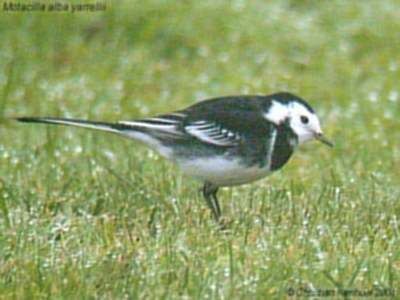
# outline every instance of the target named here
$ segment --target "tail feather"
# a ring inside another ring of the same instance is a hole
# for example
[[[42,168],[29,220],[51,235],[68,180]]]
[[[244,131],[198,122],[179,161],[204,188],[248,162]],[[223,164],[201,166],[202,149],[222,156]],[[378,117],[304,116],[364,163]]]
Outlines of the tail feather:
[[[121,135],[125,137],[139,141],[153,149],[165,157],[170,158],[173,153],[172,150],[163,142],[173,139],[179,139],[184,138],[183,134],[177,127],[179,126],[172,120],[166,120],[157,118],[126,122],[111,123],[73,119],[60,118],[26,117],[22,117],[20,118],[16,118],[17,121],[27,123],[39,123],[60,125],[73,126],[111,132]]]
[[[64,118],[42,117],[20,117],[15,119],[20,122],[29,123],[37,123],[61,125],[80,127],[85,128],[116,133],[126,137],[135,139],[143,142],[147,144],[154,144],[154,141],[167,136],[171,138],[177,138],[181,136],[171,128],[173,125],[167,124],[163,126],[161,125],[148,124],[144,121],[119,122],[113,123],[75,119]],[[148,141],[152,140],[152,142]]]
[[[115,123],[92,121],[78,119],[43,117],[20,117],[15,119],[20,122],[31,123],[38,123],[62,125],[80,127],[117,133],[128,137],[135,138],[136,133],[143,133],[151,136],[155,138],[161,138],[165,137],[174,138],[183,138],[183,132],[179,128],[179,123],[173,120],[157,118],[150,118],[133,121],[122,121]]]
[[[45,117],[21,117],[15,119],[20,122],[31,123],[38,123],[51,124],[71,126],[81,127],[86,128],[105,131],[117,133],[121,133],[122,130],[127,129],[126,126],[116,123],[99,122],[95,121],[91,121],[76,119],[59,118]]]

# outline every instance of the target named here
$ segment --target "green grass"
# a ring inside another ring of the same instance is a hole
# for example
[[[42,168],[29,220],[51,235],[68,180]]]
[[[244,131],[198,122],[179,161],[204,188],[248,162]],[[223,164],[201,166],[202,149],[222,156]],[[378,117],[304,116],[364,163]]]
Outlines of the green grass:
[[[400,112],[399,85],[400,79],[399,4],[395,1],[269,1],[185,1],[180,4],[176,1],[110,1],[104,13],[37,13],[0,12],[0,288],[0,299],[65,298],[161,298],[258,299],[287,297],[287,289],[350,289],[364,291],[391,288],[400,298],[400,172]],[[131,119],[181,108],[208,97],[232,94],[266,94],[283,90],[291,91],[309,100],[320,116],[327,134],[337,145],[331,150],[318,143],[305,144],[284,168],[270,177],[253,184],[220,191],[223,214],[230,223],[227,231],[219,231],[199,193],[200,184],[182,175],[177,168],[139,144],[108,134],[76,129],[17,124],[8,117],[31,115],[69,116],[99,120]]]

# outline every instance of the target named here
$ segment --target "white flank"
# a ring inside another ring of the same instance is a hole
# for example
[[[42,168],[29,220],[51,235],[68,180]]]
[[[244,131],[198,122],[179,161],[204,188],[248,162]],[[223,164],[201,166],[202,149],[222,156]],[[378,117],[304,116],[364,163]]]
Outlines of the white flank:
[[[172,150],[169,148],[164,146],[156,139],[147,134],[141,132],[135,131],[124,131],[122,134],[127,137],[130,138],[134,139],[143,143],[151,148],[167,159],[171,159],[172,157]]]
[[[218,186],[228,186],[244,184],[260,179],[268,175],[270,172],[267,167],[261,168],[257,166],[247,168],[236,160],[231,160],[223,156],[218,156],[216,157],[185,160],[177,161],[180,167],[184,173],[205,182],[210,182]]]

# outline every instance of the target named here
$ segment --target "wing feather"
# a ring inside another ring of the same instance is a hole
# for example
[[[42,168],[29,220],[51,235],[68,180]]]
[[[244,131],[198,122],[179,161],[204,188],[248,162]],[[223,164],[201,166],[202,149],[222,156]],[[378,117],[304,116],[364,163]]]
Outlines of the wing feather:
[[[168,114],[131,121],[121,121],[117,123],[127,126],[131,126],[133,130],[139,130],[144,131],[151,132],[151,135],[158,136],[158,137],[181,138],[185,135],[181,128],[183,121],[186,116],[184,113],[178,112]]]
[[[196,121],[185,126],[184,128],[187,133],[192,136],[204,142],[215,145],[220,146],[234,146],[238,144],[240,140],[239,134],[222,127],[214,122],[200,121]]]

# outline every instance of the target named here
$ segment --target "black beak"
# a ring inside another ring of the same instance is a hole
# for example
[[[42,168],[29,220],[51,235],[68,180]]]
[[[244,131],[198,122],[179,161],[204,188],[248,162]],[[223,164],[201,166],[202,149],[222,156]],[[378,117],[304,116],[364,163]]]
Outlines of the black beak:
[[[317,133],[315,136],[315,138],[326,145],[330,147],[333,147],[334,145],[331,141],[326,138],[322,133]]]

